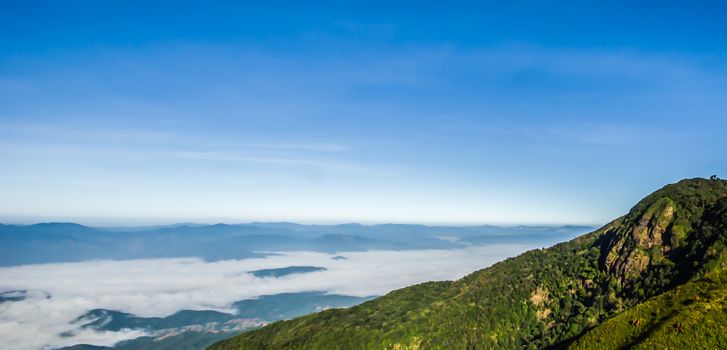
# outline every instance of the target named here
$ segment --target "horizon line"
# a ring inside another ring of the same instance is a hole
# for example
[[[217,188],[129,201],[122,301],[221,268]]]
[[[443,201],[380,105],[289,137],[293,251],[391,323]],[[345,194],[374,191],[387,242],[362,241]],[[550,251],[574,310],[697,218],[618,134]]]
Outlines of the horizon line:
[[[96,224],[83,220],[66,219],[30,220],[23,220],[19,221],[3,217],[0,221],[0,225],[27,226],[46,224],[72,224],[94,228],[132,228],[178,226],[189,226],[193,225],[206,226],[225,225],[229,226],[263,224],[289,224],[305,226],[343,226],[348,225],[371,226],[400,225],[435,227],[479,227],[483,226],[506,227],[562,227],[569,226],[600,227],[608,223],[551,222],[547,223],[537,222],[474,222],[470,223],[435,221],[430,222],[392,221],[314,221],[279,220],[226,221],[169,221],[163,222],[159,221],[144,223],[117,223]]]

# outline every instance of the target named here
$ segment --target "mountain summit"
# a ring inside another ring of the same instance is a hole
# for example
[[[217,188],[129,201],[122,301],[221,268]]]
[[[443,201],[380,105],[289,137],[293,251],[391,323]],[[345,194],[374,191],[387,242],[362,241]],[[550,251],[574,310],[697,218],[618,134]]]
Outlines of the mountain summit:
[[[429,282],[394,291],[382,297],[348,309],[333,309],[287,321],[282,321],[213,345],[212,350],[304,348],[329,349],[448,349],[639,348],[727,348],[727,181],[714,179],[690,179],[666,186],[643,199],[625,215],[593,232],[550,248],[530,251],[471,274],[457,281]]]

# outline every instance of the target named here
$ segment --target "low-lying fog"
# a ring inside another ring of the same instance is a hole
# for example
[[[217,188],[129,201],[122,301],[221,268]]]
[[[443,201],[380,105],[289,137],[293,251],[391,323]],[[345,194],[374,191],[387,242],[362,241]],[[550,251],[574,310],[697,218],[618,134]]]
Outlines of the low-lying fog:
[[[42,264],[0,268],[0,291],[27,291],[22,293],[6,294],[7,298],[0,302],[0,349],[29,349],[53,348],[82,343],[101,345],[112,345],[120,340],[136,338],[145,334],[140,330],[125,330],[114,332],[83,329],[70,322],[91,309],[110,309],[146,316],[165,316],[184,309],[232,311],[230,307],[233,302],[265,295],[292,292],[315,291],[355,296],[382,295],[392,290],[425,281],[457,279],[471,272],[540,245],[502,244],[453,249],[347,252],[333,254],[317,252],[287,252],[272,254],[267,257],[209,262],[195,258],[145,259],[120,261],[104,260],[70,263]],[[256,277],[249,272],[262,269],[280,268],[289,266],[317,266],[326,270],[294,274],[278,277]]]

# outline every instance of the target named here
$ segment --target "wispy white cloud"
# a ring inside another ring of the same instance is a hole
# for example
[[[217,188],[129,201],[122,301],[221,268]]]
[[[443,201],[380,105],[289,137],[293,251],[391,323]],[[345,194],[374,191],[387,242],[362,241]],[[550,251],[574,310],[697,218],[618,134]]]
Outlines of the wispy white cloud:
[[[315,142],[267,142],[247,143],[218,137],[214,138],[208,135],[197,135],[161,128],[125,127],[121,126],[101,125],[73,122],[56,124],[48,123],[26,123],[6,123],[0,124],[0,131],[21,139],[51,142],[83,142],[124,143],[137,144],[141,142],[164,142],[168,144],[187,143],[191,141],[198,147],[215,146],[224,145],[238,149],[325,152],[334,153],[349,151],[351,148],[347,145],[335,143]]]
[[[722,67],[709,64],[711,57],[689,55],[672,52],[645,51],[626,48],[605,50],[583,48],[547,47],[524,43],[453,51],[451,57],[468,63],[469,67],[481,67],[479,71],[507,75],[529,70],[557,72],[566,75],[613,80],[618,79],[624,84],[647,81],[654,82],[670,82],[674,85],[680,85],[684,88],[693,88],[697,86],[689,83],[696,82],[701,84],[725,80],[727,71]],[[479,61],[480,65],[474,64]]]
[[[0,127],[0,130],[21,138],[31,138],[51,141],[51,140],[68,142],[69,141],[117,142],[166,141],[176,138],[179,136],[173,132],[155,129],[141,128],[128,128],[108,126],[103,127],[73,123],[68,123],[61,125],[54,125],[47,123],[6,123]]]
[[[383,169],[380,167],[377,168],[343,160],[328,159],[328,160],[308,158],[298,155],[282,155],[256,154],[251,152],[231,151],[175,151],[173,152],[163,152],[158,154],[159,156],[190,160],[203,161],[214,161],[240,163],[278,165],[314,168],[324,170],[329,170],[364,173],[390,174],[392,172]]]
[[[564,143],[569,144],[573,143],[596,146],[619,146],[632,145],[637,142],[647,139],[664,137],[667,131],[653,125],[646,126],[640,125],[631,125],[584,123],[575,123],[571,122],[554,125],[546,123],[530,123],[514,126],[493,125],[473,123],[451,123],[447,125],[448,128],[464,130],[487,135],[494,137],[535,141],[550,144]]]
[[[61,333],[78,329],[68,322],[89,310],[96,308],[112,309],[147,316],[164,316],[183,309],[203,309],[227,310],[234,301],[266,295],[290,292],[317,291],[358,296],[382,295],[394,289],[426,281],[454,279],[532,247],[517,245],[498,245],[455,250],[379,251],[338,253],[346,260],[333,259],[331,254],[308,252],[289,252],[263,258],[209,262],[194,258],[116,261],[96,261],[73,263],[34,265],[0,268],[0,291],[17,290],[43,291],[22,301],[0,303],[0,348],[36,349],[84,343],[109,345],[121,340],[141,336],[141,331],[108,332],[82,331],[69,338],[60,337]],[[308,265],[326,267],[326,271],[285,276],[281,278],[258,278],[246,273],[257,269],[286,267],[292,265]]]
[[[295,165],[318,166],[330,166],[336,164],[322,161],[303,159],[286,158],[264,157],[248,156],[232,152],[218,151],[182,151],[178,152],[160,153],[164,156],[199,160],[218,161],[225,161],[247,163],[259,163],[280,164]]]
[[[257,144],[253,147],[265,149],[273,149],[296,150],[311,151],[334,152],[341,152],[350,150],[350,147],[344,145],[336,144],[311,143],[307,144],[301,143],[296,144],[294,143],[268,143],[266,144]]]

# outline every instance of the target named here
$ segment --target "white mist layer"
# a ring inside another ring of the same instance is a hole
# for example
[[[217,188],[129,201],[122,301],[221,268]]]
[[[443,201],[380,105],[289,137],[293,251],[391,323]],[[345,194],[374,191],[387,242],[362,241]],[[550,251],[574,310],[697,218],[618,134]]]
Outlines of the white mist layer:
[[[330,254],[313,252],[287,252],[262,258],[208,262],[195,258],[150,259],[119,261],[92,261],[76,263],[45,264],[0,268],[0,291],[29,290],[26,300],[0,303],[0,349],[49,349],[81,343],[110,346],[122,340],[131,339],[144,335],[141,330],[125,330],[118,332],[99,332],[88,329],[82,330],[69,322],[92,309],[101,308],[121,311],[144,316],[166,316],[183,309],[229,311],[233,302],[265,295],[293,292],[316,291],[355,296],[382,295],[395,289],[427,281],[457,279],[469,273],[534,247],[521,245],[492,245],[462,249],[446,250],[374,251]],[[296,265],[319,266],[328,270],[284,276],[279,278],[257,278],[247,272],[260,269],[279,268]],[[72,336],[60,337],[61,332],[77,332]],[[347,259],[331,259],[338,254]]]

